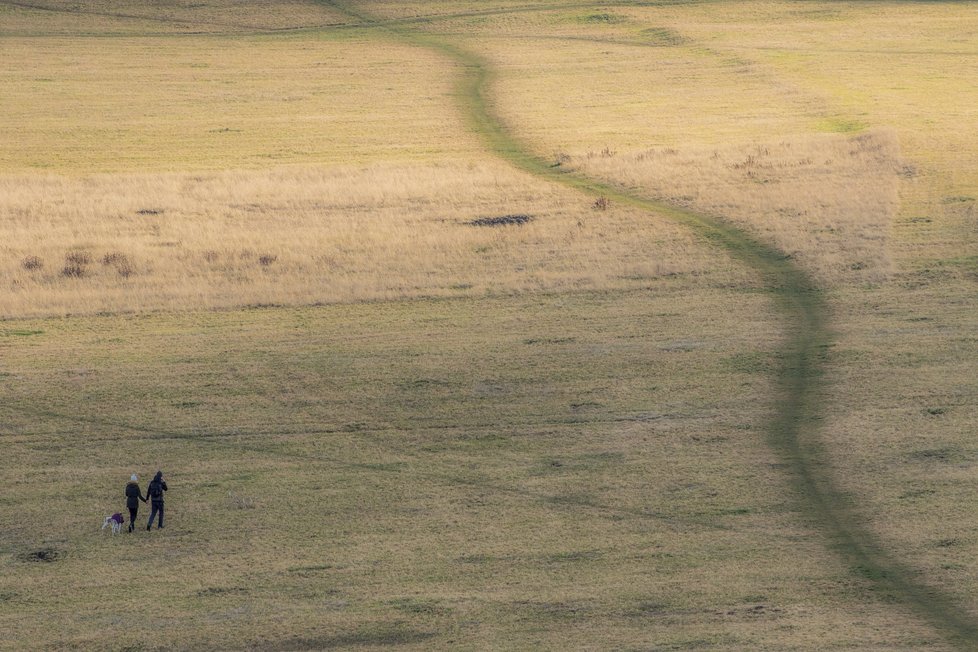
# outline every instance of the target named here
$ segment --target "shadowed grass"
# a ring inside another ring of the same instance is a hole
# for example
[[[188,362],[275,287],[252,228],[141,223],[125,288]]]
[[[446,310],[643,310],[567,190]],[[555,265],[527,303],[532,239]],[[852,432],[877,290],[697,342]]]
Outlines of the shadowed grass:
[[[744,595],[760,595],[808,633],[860,610],[865,581],[848,590],[845,610],[825,597],[846,571],[823,552],[779,492],[775,459],[743,425],[759,424],[761,409],[751,397],[767,396],[764,376],[716,366],[718,353],[743,356],[769,351],[775,339],[763,296],[751,291],[675,289],[671,296],[658,291],[400,302],[168,315],[86,317],[24,322],[21,330],[45,331],[5,354],[4,443],[7,449],[3,483],[15,488],[0,505],[3,516],[21,514],[0,536],[0,557],[11,598],[0,619],[19,642],[55,620],[62,624],[37,635],[50,647],[85,646],[103,619],[132,616],[134,642],[152,641],[154,613],[164,613],[173,648],[255,649],[372,640],[385,632],[437,633],[437,638],[403,641],[410,649],[455,649],[453,638],[473,649],[537,646],[552,649],[572,626],[586,648],[639,647],[692,638],[717,625],[734,641],[771,641],[775,631],[750,632],[747,616],[714,623],[714,610],[739,610]],[[166,530],[113,539],[92,534],[94,505],[115,506],[119,480],[132,469],[164,468],[170,481]],[[116,580],[100,582],[95,600],[80,606],[57,591],[77,592],[93,573],[135,565],[147,577],[166,577],[119,592]],[[41,517],[49,490],[67,496],[53,523]],[[682,339],[690,317],[704,324],[695,344]],[[653,597],[665,613],[651,622],[642,615]],[[31,554],[56,550],[56,562],[26,563]],[[801,567],[788,551],[806,549]],[[756,563],[777,558],[776,568]]]

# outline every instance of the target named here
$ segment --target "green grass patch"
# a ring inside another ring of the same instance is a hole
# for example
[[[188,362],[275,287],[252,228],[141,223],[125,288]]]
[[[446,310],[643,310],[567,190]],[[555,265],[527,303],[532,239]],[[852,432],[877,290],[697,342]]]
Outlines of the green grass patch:
[[[679,46],[687,43],[687,39],[674,29],[668,28],[654,27],[641,30],[640,34],[643,40],[651,45],[670,47]]]
[[[858,119],[839,117],[833,117],[820,120],[814,125],[817,131],[833,133],[857,133],[865,130],[871,126],[869,123]]]
[[[0,331],[0,335],[7,337],[30,337],[44,334],[45,330],[25,329],[4,329]]]
[[[596,12],[594,13],[588,13],[581,15],[575,16],[573,20],[578,23],[588,25],[611,25],[620,24],[628,22],[628,18],[619,14],[611,12]]]

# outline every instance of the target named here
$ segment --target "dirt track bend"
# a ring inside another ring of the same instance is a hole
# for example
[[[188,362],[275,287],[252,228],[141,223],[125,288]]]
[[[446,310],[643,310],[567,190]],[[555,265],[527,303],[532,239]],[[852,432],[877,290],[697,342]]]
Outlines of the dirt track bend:
[[[632,194],[618,187],[555,168],[529,152],[493,112],[489,94],[493,71],[478,55],[439,38],[387,21],[380,21],[341,2],[326,1],[329,6],[349,16],[361,26],[373,26],[410,43],[445,53],[460,64],[459,100],[473,131],[480,135],[489,149],[521,170],[582,192],[663,215],[681,224],[760,274],[782,316],[785,338],[776,375],[781,407],[766,423],[767,443],[783,460],[800,505],[824,532],[826,543],[861,575],[873,583],[882,601],[904,605],[932,625],[949,643],[965,651],[978,647],[978,621],[941,590],[919,580],[917,571],[893,557],[876,537],[867,530],[834,483],[819,442],[817,426],[822,406],[821,384],[831,337],[825,300],[808,275],[781,252],[728,223],[695,212]]]

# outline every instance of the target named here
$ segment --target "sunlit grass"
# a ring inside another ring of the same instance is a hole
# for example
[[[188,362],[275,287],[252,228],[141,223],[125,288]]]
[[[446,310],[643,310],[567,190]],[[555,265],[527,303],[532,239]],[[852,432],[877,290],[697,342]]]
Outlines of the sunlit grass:
[[[853,283],[881,283],[893,272],[889,254],[889,231],[899,206],[898,192],[899,174],[904,167],[894,132],[869,132],[856,137],[808,137],[741,147],[693,147],[686,150],[663,148],[621,153],[607,149],[575,156],[566,155],[563,165],[658,197],[736,222],[757,233],[803,265],[822,285]]]
[[[727,262],[714,260],[711,251],[668,221],[624,206],[596,211],[590,199],[497,165],[394,164],[357,168],[295,167],[253,172],[85,177],[15,177],[0,181],[0,230],[8,235],[0,250],[4,292],[0,296],[0,315],[17,316],[196,309],[261,304],[345,303],[409,297],[504,295],[519,292],[645,287],[655,282],[724,285],[747,282],[748,275]],[[506,224],[506,216],[521,215],[526,221]]]
[[[120,35],[144,36],[151,34],[198,35],[202,33],[236,33],[288,31],[340,23],[343,17],[324,3],[304,2],[300,0],[277,0],[273,3],[250,1],[200,2],[196,0],[170,0],[164,3],[147,0],[74,0],[70,2],[55,0],[33,0],[29,2],[13,2],[0,5],[0,35],[38,36],[67,35],[115,36]]]
[[[104,38],[85,37],[7,38],[0,41],[0,75],[5,87],[0,109],[0,173],[37,171],[74,175],[107,172],[171,171],[261,168],[297,163],[343,165],[396,160],[416,161],[477,155],[476,141],[465,132],[452,99],[452,65],[439,55],[391,42],[380,48],[349,32],[337,35]]]

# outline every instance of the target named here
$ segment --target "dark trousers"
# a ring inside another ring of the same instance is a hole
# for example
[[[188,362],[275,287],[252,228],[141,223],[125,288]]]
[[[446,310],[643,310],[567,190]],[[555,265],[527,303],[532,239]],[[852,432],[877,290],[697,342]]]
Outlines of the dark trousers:
[[[158,527],[163,529],[164,513],[164,502],[152,502],[151,514],[147,526],[147,530],[151,529],[153,521],[157,514],[159,514]]]
[[[130,516],[130,520],[128,530],[131,533],[134,529],[136,520],[138,512],[138,505],[135,507],[130,507],[128,508]]]

